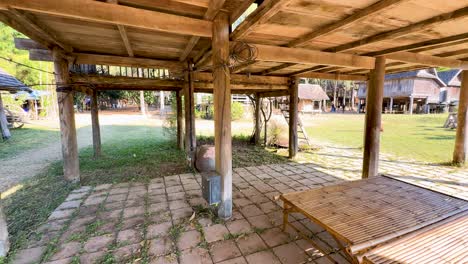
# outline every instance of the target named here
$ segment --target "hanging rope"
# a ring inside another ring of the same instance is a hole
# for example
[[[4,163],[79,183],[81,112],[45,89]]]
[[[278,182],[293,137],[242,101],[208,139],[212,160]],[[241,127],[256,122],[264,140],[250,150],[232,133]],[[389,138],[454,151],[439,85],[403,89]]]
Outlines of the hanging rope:
[[[2,59],[15,64],[25,67],[35,70],[40,71],[46,73],[55,75],[55,72],[51,72],[34,67],[18,62],[12,60],[12,59],[1,56],[0,55],[0,59]]]

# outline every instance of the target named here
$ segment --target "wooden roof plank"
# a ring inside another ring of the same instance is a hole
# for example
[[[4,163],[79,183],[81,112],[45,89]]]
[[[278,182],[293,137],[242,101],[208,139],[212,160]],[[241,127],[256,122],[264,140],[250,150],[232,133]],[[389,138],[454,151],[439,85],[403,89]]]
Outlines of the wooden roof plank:
[[[468,70],[468,62],[449,58],[445,58],[441,57],[408,52],[399,52],[395,53],[384,56],[389,59],[394,60],[410,63],[419,64],[438,67],[444,67],[460,69],[464,70]]]
[[[128,26],[166,32],[204,37],[211,37],[211,33],[212,22],[204,20],[191,18],[159,12],[146,10],[119,5],[115,5],[91,0],[73,1],[75,0],[61,0],[59,5],[55,0],[0,0],[0,9],[12,8],[72,18],[77,19]]]
[[[361,21],[374,14],[380,12],[385,9],[400,3],[407,0],[383,0],[375,3],[363,9],[358,11],[347,17],[335,23],[328,24],[315,30],[314,31],[303,36],[288,43],[288,47],[299,47],[323,35],[332,33],[344,28],[354,23]]]

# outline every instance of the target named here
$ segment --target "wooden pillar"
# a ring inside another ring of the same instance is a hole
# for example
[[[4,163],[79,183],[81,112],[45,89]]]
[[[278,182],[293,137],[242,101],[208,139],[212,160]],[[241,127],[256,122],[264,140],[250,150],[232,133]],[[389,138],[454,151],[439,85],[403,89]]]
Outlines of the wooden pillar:
[[[256,104],[255,113],[255,136],[254,134],[255,143],[256,145],[260,145],[261,124],[261,99],[259,95],[260,94],[255,94],[255,106]]]
[[[231,96],[230,77],[228,65],[229,59],[229,17],[226,12],[220,11],[213,20],[212,54],[213,65],[218,65],[213,70],[213,83],[214,87],[213,91],[214,107],[215,139],[215,165],[216,171],[221,177],[221,202],[218,209],[218,216],[223,219],[229,219],[232,215],[232,151],[231,128]]]
[[[189,61],[187,70],[185,73],[184,101],[185,105],[185,148],[187,155],[187,159],[192,167],[195,161],[194,162],[196,147],[195,120],[194,105],[194,95],[193,72],[193,65],[191,61]]]
[[[413,113],[414,98],[411,94],[409,104],[409,114],[412,115]]]
[[[180,150],[183,150],[184,148],[184,141],[183,126],[183,122],[182,103],[182,99],[180,90],[177,90],[176,93],[176,108],[177,114],[176,112],[177,118],[177,145]]]
[[[63,166],[64,176],[66,180],[76,182],[80,180],[78,150],[76,132],[74,111],[73,92],[68,85],[70,81],[68,66],[68,62],[64,59],[61,56],[58,52],[54,50],[54,63],[55,75],[57,86],[57,95],[59,111],[61,137],[61,141],[63,160]]]
[[[93,90],[92,94],[91,103],[91,109],[92,129],[93,139],[94,157],[97,158],[101,155],[101,143],[100,128],[99,123],[98,108],[99,108],[98,104],[97,91]]]
[[[11,136],[11,134],[8,127],[8,124],[4,109],[3,104],[2,98],[0,92],[0,126],[2,137],[5,140],[9,139]]]
[[[298,137],[297,133],[298,119],[298,94],[299,78],[292,78],[289,90],[289,97],[290,95],[289,102],[289,158],[293,158],[296,156],[298,149]]]
[[[371,70],[370,77],[368,84],[368,89],[366,103],[365,129],[364,144],[363,167],[362,178],[366,178],[376,176],[378,175],[379,149],[380,149],[380,136],[381,122],[383,98],[385,67],[385,58],[381,56],[376,58],[375,69]]]
[[[458,164],[462,164],[466,162],[468,157],[468,122],[467,117],[468,119],[468,70],[464,70],[462,73],[462,80],[460,94],[458,109],[457,124],[457,129],[456,136],[455,147],[453,155],[453,162]]]

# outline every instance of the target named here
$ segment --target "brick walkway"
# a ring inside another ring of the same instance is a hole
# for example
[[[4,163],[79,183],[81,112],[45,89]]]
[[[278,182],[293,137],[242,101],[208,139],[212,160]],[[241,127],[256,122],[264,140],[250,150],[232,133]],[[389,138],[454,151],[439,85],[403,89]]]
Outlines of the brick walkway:
[[[192,174],[175,175],[153,180],[149,184],[133,183],[81,188],[72,192],[64,203],[58,207],[29,243],[26,249],[19,251],[14,263],[137,263],[147,259],[149,263],[221,263],[225,264],[258,263],[278,264],[315,263],[332,263],[289,228],[286,233],[281,231],[282,215],[280,204],[273,199],[281,193],[307,189],[359,178],[361,164],[360,151],[327,147],[312,154],[302,153],[298,159],[298,163],[283,164],[235,169],[234,178],[234,217],[225,223],[221,222],[207,212],[205,202],[201,197],[200,176]],[[412,162],[395,162],[383,156],[381,172],[393,175],[405,180],[467,199],[467,174],[465,170],[448,167],[425,165]],[[323,230],[297,214],[289,218],[297,228],[311,235],[317,243],[332,250],[336,246],[333,239]],[[332,257],[339,263],[347,263],[340,253],[332,253]],[[190,219],[195,210],[197,217]]]
[[[58,207],[51,215],[48,222],[39,228],[37,236],[28,242],[28,248],[18,252],[14,263],[85,263],[125,263],[144,259],[148,259],[150,263],[221,263],[225,264],[242,263],[331,263],[290,229],[287,233],[281,232],[282,216],[281,208],[273,198],[280,193],[307,189],[337,182],[343,180],[318,171],[315,165],[292,163],[286,164],[235,169],[234,180],[234,218],[224,223],[218,222],[203,209],[206,205],[201,197],[200,176],[191,174],[176,175],[153,180],[147,185],[138,183],[110,185],[101,185],[94,188],[84,187],[72,192],[63,204]],[[297,215],[290,218],[297,227],[307,232],[316,234],[316,242],[331,248],[334,244],[332,238],[320,228]],[[346,263],[341,255],[335,252],[332,256],[342,263]],[[194,209],[199,213],[194,219],[190,220]]]

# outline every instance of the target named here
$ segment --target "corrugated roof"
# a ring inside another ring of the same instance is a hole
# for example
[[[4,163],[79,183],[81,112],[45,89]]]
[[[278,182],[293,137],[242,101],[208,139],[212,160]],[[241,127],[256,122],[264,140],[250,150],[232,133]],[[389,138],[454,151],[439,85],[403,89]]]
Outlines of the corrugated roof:
[[[459,81],[454,79],[460,74],[461,70],[459,69],[451,69],[453,70],[443,71],[437,72],[438,77],[448,86],[459,86],[461,85]]]
[[[26,91],[30,92],[33,90],[27,86],[23,83],[11,75],[9,74],[1,68],[0,69],[0,90],[12,92],[21,91]]]
[[[323,100],[329,100],[329,98],[325,92],[320,85],[316,84],[299,84],[298,94],[300,99],[314,100],[318,101]]]
[[[430,70],[418,70],[405,72],[390,74],[385,75],[385,80],[399,79],[410,78],[424,78],[433,79],[438,82],[441,86],[445,86],[445,83],[436,75],[434,70],[430,69],[434,72],[434,74],[428,71]]]

